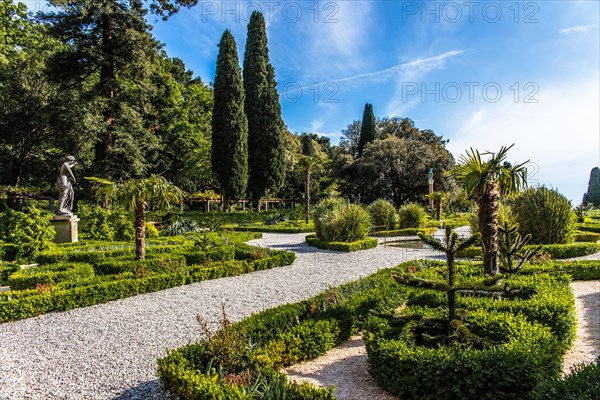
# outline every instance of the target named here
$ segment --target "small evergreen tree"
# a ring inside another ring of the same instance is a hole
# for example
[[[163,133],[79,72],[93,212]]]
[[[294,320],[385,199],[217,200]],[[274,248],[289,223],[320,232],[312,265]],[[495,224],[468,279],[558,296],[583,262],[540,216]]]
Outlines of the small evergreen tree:
[[[372,104],[366,103],[365,106],[362,120],[362,124],[360,133],[360,137],[357,150],[358,152],[358,157],[362,156],[363,150],[367,143],[370,143],[374,141],[376,137],[376,122],[373,110]]]
[[[594,167],[591,171],[588,185],[588,189],[583,198],[583,204],[591,204],[596,207],[600,207],[600,170],[598,167]]]
[[[260,198],[270,191],[275,192],[282,186],[285,176],[285,151],[284,128],[278,94],[276,89],[275,72],[269,60],[265,22],[261,12],[254,11],[249,22],[243,69],[244,87],[246,96],[245,103],[245,110],[248,121],[248,145],[249,187],[253,201],[260,207]]]
[[[244,110],[244,93],[235,40],[230,31],[226,29],[219,45],[214,86],[214,106],[212,120],[213,137],[212,142],[212,162],[213,170],[221,187],[224,209],[229,210],[230,200],[240,198],[245,192],[248,176],[248,123]]]

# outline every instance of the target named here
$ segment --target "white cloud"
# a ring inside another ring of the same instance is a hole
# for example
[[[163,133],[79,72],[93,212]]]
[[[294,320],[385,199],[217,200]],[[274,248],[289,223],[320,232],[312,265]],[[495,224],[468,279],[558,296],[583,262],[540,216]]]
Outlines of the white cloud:
[[[578,25],[566,28],[560,30],[560,33],[563,34],[568,35],[578,33],[584,33],[588,31],[596,26],[595,24],[590,24],[586,25]]]
[[[448,148],[457,158],[471,147],[484,151],[497,151],[501,146],[515,143],[515,147],[509,152],[509,159],[514,162],[521,162],[530,159],[532,164],[530,172],[530,177],[533,184],[538,183],[557,188],[575,203],[580,202],[582,194],[586,189],[591,168],[598,165],[600,147],[600,107],[599,78],[595,77],[557,84],[540,85],[540,90],[537,96],[539,103],[514,103],[512,93],[506,93],[500,101],[494,104],[474,105],[470,115],[464,116],[459,128],[452,136]]]

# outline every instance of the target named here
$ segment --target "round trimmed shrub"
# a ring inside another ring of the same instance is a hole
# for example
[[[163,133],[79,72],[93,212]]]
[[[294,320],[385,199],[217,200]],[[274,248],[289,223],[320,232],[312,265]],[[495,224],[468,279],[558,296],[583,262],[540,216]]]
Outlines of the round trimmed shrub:
[[[399,221],[399,225],[400,229],[407,228],[421,228],[425,226],[426,222],[426,213],[424,209],[421,205],[414,203],[407,203],[400,208],[398,212]]]
[[[313,212],[313,216],[317,237],[321,240],[327,242],[352,242],[363,239],[367,236],[371,225],[371,220],[369,215],[363,208],[358,205],[349,203],[342,199],[326,199],[314,207]]]
[[[575,226],[575,215],[572,209],[572,205],[568,199],[557,191],[542,186],[525,190],[514,202],[512,209],[519,225],[519,232],[523,237],[531,233],[531,244],[560,244],[572,242]]]
[[[397,218],[396,210],[393,204],[386,200],[382,199],[378,199],[372,203],[366,208],[369,213],[374,227],[383,228],[379,230],[392,230],[396,227],[398,216]]]

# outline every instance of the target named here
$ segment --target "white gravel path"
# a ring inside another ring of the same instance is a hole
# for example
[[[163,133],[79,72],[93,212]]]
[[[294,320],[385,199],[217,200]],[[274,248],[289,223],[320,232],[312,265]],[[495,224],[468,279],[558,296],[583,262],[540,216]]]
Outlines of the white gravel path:
[[[340,253],[310,248],[304,244],[305,234],[264,234],[263,239],[255,240],[252,244],[295,251],[298,257],[294,265],[235,277],[207,281],[65,312],[52,313],[24,320],[0,324],[0,399],[169,399],[160,389],[156,373],[156,360],[169,350],[200,339],[200,335],[195,316],[200,314],[210,321],[218,321],[221,302],[225,303],[229,317],[235,321],[265,309],[306,298],[321,292],[330,285],[337,285],[369,275],[382,268],[396,265],[402,261],[434,255],[428,250],[410,250],[391,247],[385,247],[352,253]]]

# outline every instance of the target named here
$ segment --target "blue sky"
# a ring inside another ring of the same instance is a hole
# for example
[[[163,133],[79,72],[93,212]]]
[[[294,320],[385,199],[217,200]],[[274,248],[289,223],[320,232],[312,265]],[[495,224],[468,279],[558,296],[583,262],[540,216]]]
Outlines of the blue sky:
[[[393,0],[295,1],[201,1],[199,6],[184,10],[166,22],[150,17],[156,37],[163,42],[169,55],[183,59],[187,66],[206,82],[213,80],[219,41],[224,29],[230,29],[236,39],[241,62],[243,56],[248,19],[253,9],[260,9],[266,17],[271,61],[275,68],[280,92],[284,120],[291,132],[313,132],[328,136],[337,144],[343,129],[355,119],[361,118],[365,102],[372,102],[376,116],[405,116],[413,119],[419,128],[428,128],[450,140],[448,147],[457,159],[469,147],[493,151],[504,145],[516,143],[509,156],[512,161],[531,160],[530,183],[555,187],[577,204],[586,189],[590,170],[600,162],[600,2],[595,0],[575,1],[397,1]]]

